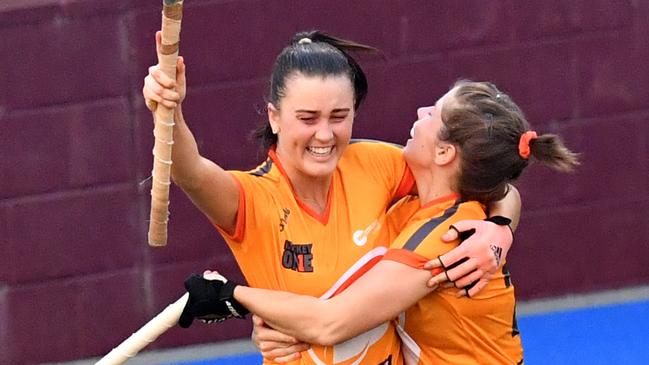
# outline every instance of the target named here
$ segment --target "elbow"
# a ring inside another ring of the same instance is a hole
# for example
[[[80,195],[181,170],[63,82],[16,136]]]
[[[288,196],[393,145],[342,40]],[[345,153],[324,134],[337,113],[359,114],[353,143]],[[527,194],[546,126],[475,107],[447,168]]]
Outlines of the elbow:
[[[343,321],[334,319],[334,320],[325,321],[316,327],[318,328],[313,332],[314,338],[309,342],[316,344],[324,346],[332,346],[346,340],[351,336],[347,336],[345,329],[346,327]]]
[[[179,176],[179,174],[174,174],[172,170],[171,179],[171,181],[182,190],[187,193],[190,193],[198,189],[198,184],[194,183],[192,183],[192,179],[188,179],[183,177],[184,176]]]
[[[171,172],[171,181],[185,192],[191,195],[191,194],[200,190],[204,184],[206,167],[205,169],[204,164],[201,158],[196,164],[185,163],[183,167],[172,165]]]

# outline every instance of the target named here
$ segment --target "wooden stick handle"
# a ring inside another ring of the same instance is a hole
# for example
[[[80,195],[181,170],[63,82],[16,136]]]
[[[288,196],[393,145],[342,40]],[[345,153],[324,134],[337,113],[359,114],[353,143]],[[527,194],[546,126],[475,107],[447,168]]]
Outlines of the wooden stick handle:
[[[120,365],[126,362],[149,344],[153,342],[162,334],[172,327],[176,325],[185,306],[189,297],[188,292],[175,302],[171,304],[155,317],[134,333],[123,342],[98,361],[95,365]]]
[[[152,174],[151,207],[148,236],[148,242],[150,246],[164,246],[167,242],[167,227],[169,215],[169,190],[171,183],[170,177],[171,173],[174,120],[174,109],[170,109],[159,104],[155,111],[155,121],[154,134],[155,140],[153,152],[154,160]],[[176,80],[176,66],[178,55],[183,4],[183,0],[164,0],[162,16],[162,38],[161,45],[158,51],[158,59],[160,67],[169,77]]]

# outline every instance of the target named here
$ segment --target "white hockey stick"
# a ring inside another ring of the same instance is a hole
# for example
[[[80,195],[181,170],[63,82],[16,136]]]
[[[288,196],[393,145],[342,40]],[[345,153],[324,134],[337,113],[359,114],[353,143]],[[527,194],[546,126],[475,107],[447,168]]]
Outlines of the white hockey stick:
[[[156,340],[159,336],[178,323],[182,311],[186,304],[189,297],[188,292],[175,302],[169,305],[165,309],[105,356],[96,363],[96,365],[120,365],[126,362],[145,347]]]

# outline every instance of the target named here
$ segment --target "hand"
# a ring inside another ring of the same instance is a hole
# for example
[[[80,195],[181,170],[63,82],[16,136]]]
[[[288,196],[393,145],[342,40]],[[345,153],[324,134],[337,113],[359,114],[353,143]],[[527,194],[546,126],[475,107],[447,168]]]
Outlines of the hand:
[[[145,78],[142,92],[144,97],[147,108],[154,112],[159,102],[166,107],[171,109],[175,108],[184,101],[186,93],[186,85],[185,66],[183,57],[179,56],[177,61],[176,70],[176,81],[165,74],[158,65],[150,66],[148,75]],[[161,44],[161,32],[157,31],[155,36],[157,49],[159,49]]]
[[[287,335],[268,327],[260,317],[253,315],[253,325],[252,340],[255,345],[260,351],[262,355],[265,359],[279,363],[285,363],[301,358],[300,352],[305,351],[310,347],[310,345],[299,341],[295,338]]]
[[[192,323],[194,318],[198,318],[208,323],[215,322],[221,322],[233,317],[242,318],[249,312],[232,297],[237,284],[227,280],[216,272],[205,271],[204,278],[194,273],[185,280],[184,284],[189,294],[189,298],[183,310],[179,319],[179,325],[183,328],[188,328]]]
[[[471,236],[454,249],[425,264],[424,269],[444,268],[444,271],[429,280],[428,286],[432,288],[446,281],[445,287],[454,286],[463,290],[457,292],[458,296],[473,296],[484,288],[493,274],[498,270],[504,260],[513,241],[513,235],[511,229],[507,226],[508,222],[497,221],[506,225],[494,223],[490,221],[474,220],[465,220],[456,223],[442,238],[445,242],[451,242],[466,234]]]

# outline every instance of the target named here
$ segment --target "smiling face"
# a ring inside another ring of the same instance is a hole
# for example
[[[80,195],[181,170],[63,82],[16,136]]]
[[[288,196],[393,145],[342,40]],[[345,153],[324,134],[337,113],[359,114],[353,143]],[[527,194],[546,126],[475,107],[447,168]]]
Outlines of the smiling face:
[[[438,137],[439,132],[443,125],[442,118],[442,110],[445,105],[452,103],[454,90],[451,90],[441,98],[432,106],[422,107],[418,108],[417,113],[418,120],[414,122],[410,132],[411,138],[408,140],[404,149],[404,156],[411,169],[421,168],[428,169],[434,164],[434,160],[440,144]]]
[[[276,152],[289,177],[318,178],[326,178],[332,175],[342,154],[350,142],[354,115],[354,89],[348,76],[307,76],[297,74],[287,79],[285,91],[279,106],[268,105],[269,121],[273,130],[277,131],[278,139]]]

